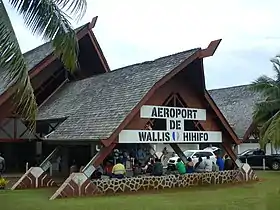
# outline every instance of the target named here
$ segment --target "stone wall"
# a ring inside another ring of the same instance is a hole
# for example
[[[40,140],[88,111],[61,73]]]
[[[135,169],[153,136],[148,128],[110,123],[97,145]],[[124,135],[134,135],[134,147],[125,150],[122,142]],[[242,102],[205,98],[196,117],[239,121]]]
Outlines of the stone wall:
[[[73,173],[56,192],[51,198],[52,199],[69,197],[86,196],[90,196],[104,194],[102,195],[110,194],[128,192],[134,192],[150,190],[157,190],[171,188],[183,188],[191,186],[206,185],[212,185],[230,183],[243,182],[253,180],[257,180],[257,177],[254,172],[249,166],[248,164],[244,164],[240,169],[236,170],[217,172],[201,173],[197,173],[181,175],[169,175],[157,177],[153,176],[148,176],[138,177],[119,179],[104,179],[94,180],[90,181],[85,174],[81,173]]]

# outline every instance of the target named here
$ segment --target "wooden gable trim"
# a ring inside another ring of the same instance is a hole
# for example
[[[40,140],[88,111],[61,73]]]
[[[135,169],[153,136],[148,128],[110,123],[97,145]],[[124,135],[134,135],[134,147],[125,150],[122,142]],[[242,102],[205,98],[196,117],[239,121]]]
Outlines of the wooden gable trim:
[[[223,40],[221,39],[217,39],[219,40],[215,40],[210,43],[207,48],[200,51],[200,55],[199,58],[204,58],[208,57],[213,56],[220,43]]]
[[[121,130],[123,130],[128,124],[135,116],[140,109],[146,102],[150,98],[153,96],[156,90],[168,81],[174,76],[177,74],[192,62],[199,57],[199,51],[198,51],[188,58],[159,81],[154,85],[142,99],[133,109],[131,112],[117,128],[109,138],[101,141],[106,147],[113,143],[116,139]]]
[[[35,76],[36,76],[44,69],[54,61],[58,58],[52,53],[46,57],[38,64],[29,71],[29,76],[31,81]],[[0,97],[0,106],[5,102],[11,98],[14,92],[15,91],[14,86],[10,86]],[[95,26],[95,22],[94,25],[92,22],[95,20],[96,23],[97,17],[95,17],[91,23],[88,24],[87,27],[85,27],[79,31],[77,33],[77,39],[79,40],[89,33],[89,28]]]
[[[134,108],[131,112],[118,127],[108,139],[101,140],[102,143],[107,147],[113,143],[117,138],[117,137],[121,130],[123,130],[128,124],[135,116],[140,109],[145,103],[148,99],[152,97],[156,90],[166,83],[168,81],[173,77],[180,72],[191,63],[196,59],[202,58],[201,57],[201,50],[198,50],[198,51],[189,57],[165,76],[152,87],[148,92],[142,99]],[[207,51],[207,48],[206,51],[208,52],[212,52],[212,48]],[[208,47],[211,47],[211,42]],[[213,55],[214,53],[216,51],[213,51]]]
[[[111,71],[107,61],[99,44],[98,43],[98,42],[93,32],[91,31],[93,30],[89,30],[88,33],[89,36],[93,45],[93,47],[94,47],[103,66],[106,72],[110,72]]]
[[[89,24],[88,27],[89,30],[93,29],[95,27],[98,17],[99,16],[95,16]]]
[[[110,70],[108,63],[100,46],[92,30],[95,27],[98,17],[99,16],[94,17],[88,26],[88,32],[87,32],[90,38],[94,48],[96,51],[99,57],[106,72],[109,72]]]
[[[253,132],[256,127],[254,123],[252,122],[248,128],[247,129],[243,137],[242,142],[248,141],[250,137],[252,132]]]
[[[229,124],[225,117],[224,117],[222,113],[211,97],[207,90],[205,90],[205,92],[204,96],[207,101],[215,113],[216,115],[222,123],[224,127],[225,127],[227,131],[230,135],[233,140],[236,144],[240,144],[241,142],[236,134],[233,130],[231,126]]]

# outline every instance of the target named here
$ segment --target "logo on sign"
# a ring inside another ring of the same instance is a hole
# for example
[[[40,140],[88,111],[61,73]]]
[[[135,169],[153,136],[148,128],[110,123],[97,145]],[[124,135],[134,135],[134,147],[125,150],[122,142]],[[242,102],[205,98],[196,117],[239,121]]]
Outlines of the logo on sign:
[[[179,139],[179,132],[177,132],[173,131],[172,133],[172,137],[173,141],[178,141]]]

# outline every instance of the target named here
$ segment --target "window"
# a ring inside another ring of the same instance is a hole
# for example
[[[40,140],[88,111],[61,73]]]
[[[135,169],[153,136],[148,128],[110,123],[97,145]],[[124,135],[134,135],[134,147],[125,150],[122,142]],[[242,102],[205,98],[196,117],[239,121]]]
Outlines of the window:
[[[253,150],[247,150],[239,154],[240,156],[247,155],[253,155]]]
[[[253,155],[265,155],[265,152],[262,150],[255,150],[254,152],[253,150]]]
[[[195,157],[205,157],[204,152],[197,152],[192,156]]]
[[[194,152],[186,151],[185,150],[184,155],[187,157],[191,157]]]
[[[210,156],[214,156],[213,155],[211,152],[203,152],[204,157]]]
[[[249,151],[246,153],[243,154],[245,155],[253,155],[254,153],[254,151]]]

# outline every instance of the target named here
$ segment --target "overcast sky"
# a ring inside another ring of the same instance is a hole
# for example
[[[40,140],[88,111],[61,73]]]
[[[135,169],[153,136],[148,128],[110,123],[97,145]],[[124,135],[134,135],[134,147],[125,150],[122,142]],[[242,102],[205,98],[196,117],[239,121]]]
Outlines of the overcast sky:
[[[280,1],[272,0],[263,1],[243,0],[211,0],[178,0],[174,1],[160,0],[143,0],[139,1],[133,0],[88,0],[88,6],[86,16],[78,23],[73,23],[74,28],[90,21],[95,16],[99,16],[94,32],[112,70],[123,66],[154,59],[159,57],[197,47],[205,48],[213,40],[221,38],[223,39],[214,56],[205,59],[205,67],[206,81],[208,89],[218,88],[250,83],[259,76],[265,74],[271,76],[273,72],[269,59],[280,52],[280,42],[279,15]],[[43,43],[40,38],[32,36],[25,27],[20,16],[5,3],[23,52],[30,50]]]

